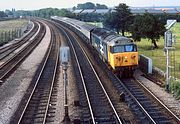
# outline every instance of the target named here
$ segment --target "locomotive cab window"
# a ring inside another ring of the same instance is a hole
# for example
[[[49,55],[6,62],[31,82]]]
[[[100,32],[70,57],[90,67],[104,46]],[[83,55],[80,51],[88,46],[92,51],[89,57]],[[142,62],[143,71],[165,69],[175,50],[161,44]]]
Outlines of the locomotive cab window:
[[[125,52],[124,51],[124,46],[119,46],[121,45],[117,46],[112,47],[114,48],[113,53]]]
[[[128,45],[122,45],[114,46],[112,51],[112,49],[111,48],[111,52],[114,53],[129,52],[133,52],[137,51],[136,45],[132,44]]]
[[[133,52],[137,51],[136,46],[137,45],[126,45],[125,48],[125,52]]]

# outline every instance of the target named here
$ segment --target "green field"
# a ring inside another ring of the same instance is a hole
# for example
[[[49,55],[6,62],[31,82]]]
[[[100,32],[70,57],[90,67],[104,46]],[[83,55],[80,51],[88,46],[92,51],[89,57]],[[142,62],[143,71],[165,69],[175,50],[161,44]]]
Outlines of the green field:
[[[16,20],[12,20],[4,21],[0,21],[0,32],[3,32],[18,28],[25,26],[27,24],[28,20],[22,19],[18,19]]]
[[[1,45],[10,41],[18,37],[21,37],[22,33],[22,31],[24,31],[27,25],[28,21],[29,20],[21,19],[16,19],[16,20],[0,21],[0,45]]]
[[[151,41],[149,41],[146,39],[142,39],[142,41],[141,42],[137,42],[135,43],[139,46],[138,47],[139,54],[143,54],[151,58],[152,58],[153,62],[153,66],[157,67],[164,71],[165,73],[166,69],[166,55],[165,55],[163,50],[164,46],[164,39],[162,36],[161,38],[157,43],[159,48],[154,50],[151,50],[151,45],[152,47]],[[175,72],[173,67],[172,69],[171,67],[171,76],[178,78],[178,81],[171,80],[171,85],[170,83],[171,91],[175,94],[176,98],[180,99],[180,66],[180,23],[176,23],[172,29],[174,35],[175,33],[176,37],[176,42],[173,46],[175,49]],[[173,52],[169,52],[172,53],[169,55],[173,56]],[[174,62],[172,61],[171,61],[172,63]],[[172,58],[171,60],[173,60]],[[174,66],[173,64],[172,66]]]
[[[152,58],[153,62],[153,65],[159,68],[165,72],[166,68],[166,55],[165,55],[163,50],[164,46],[164,39],[162,36],[161,38],[157,43],[159,48],[154,50],[151,50],[152,46],[152,45],[151,41],[148,41],[148,39],[143,39],[139,42],[137,42],[135,43],[139,46],[138,47],[139,54],[143,54],[151,58]],[[175,77],[180,79],[180,23],[176,23],[172,29],[170,30],[172,30],[174,35],[176,35],[176,44],[174,44],[175,50]],[[100,23],[89,22],[89,24],[92,24],[100,27],[103,24],[99,22]],[[130,34],[126,32],[126,36],[129,36]],[[172,68],[173,77],[174,75],[174,73]],[[173,54],[173,52],[170,53]]]
[[[165,72],[166,68],[166,57],[163,50],[164,46],[164,38],[162,37],[157,43],[159,48],[154,50],[151,50],[151,45],[152,47],[151,41],[149,41],[146,39],[142,39],[142,41],[140,42],[136,42],[136,43],[138,46],[138,50],[140,54],[143,54],[151,58],[152,58],[153,61],[153,65],[161,69]],[[174,44],[175,50],[175,74],[176,78],[180,78],[180,23],[176,23],[174,27],[172,29],[174,35],[175,33],[176,37],[176,43]],[[173,56],[173,52],[170,52],[172,56]]]

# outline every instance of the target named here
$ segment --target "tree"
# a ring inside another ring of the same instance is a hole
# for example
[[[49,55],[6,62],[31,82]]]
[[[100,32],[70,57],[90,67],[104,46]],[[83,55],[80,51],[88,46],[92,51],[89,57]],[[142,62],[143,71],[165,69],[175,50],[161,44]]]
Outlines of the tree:
[[[103,22],[103,25],[108,29],[112,30],[116,29],[117,30],[118,33],[120,31],[118,30],[117,29],[118,29],[116,23],[116,18],[115,20],[116,14],[115,12],[110,13],[112,12],[108,12],[105,16],[105,18]]]
[[[4,17],[8,17],[7,16],[4,12],[5,11],[0,11],[0,18]]]
[[[106,5],[96,4],[96,7],[94,8],[99,9],[108,9],[108,7]]]
[[[78,4],[77,7],[77,9],[94,9],[95,8],[95,4],[94,4],[90,2],[87,2],[83,4]]]
[[[158,41],[160,38],[160,36],[163,36],[165,31],[165,26],[164,28],[165,22],[160,19],[162,18],[159,18],[159,17],[149,13],[145,13],[145,14],[141,16],[139,15],[135,17],[134,22],[132,26],[131,31],[133,38],[133,39],[138,40],[140,40],[142,38],[148,38],[152,42],[154,46],[153,45],[153,49],[156,48],[158,48],[156,41]]]
[[[132,18],[132,13],[131,13],[129,8],[126,4],[122,3],[115,7],[115,12],[111,13],[108,14],[113,14],[108,16],[107,15],[107,19],[105,19],[105,24],[110,25],[114,28],[116,29],[117,33],[121,32],[124,37],[124,32],[127,31],[129,31],[129,28],[131,24],[133,19]],[[106,20],[110,20],[109,22]],[[111,24],[106,24],[109,23]]]
[[[160,21],[158,17],[153,15],[154,14],[146,13],[143,16],[142,31],[142,32],[145,38],[147,38],[151,40],[154,45],[154,48],[158,48],[157,43],[156,45],[156,40],[157,42],[160,38],[160,36],[164,35],[165,29],[164,25],[166,24],[162,23],[161,19]]]
[[[130,31],[132,35],[132,37],[134,40],[135,41],[140,41],[143,36],[142,34],[143,34],[142,30],[143,16],[141,15],[136,15],[134,19],[134,21],[132,25],[131,26]]]

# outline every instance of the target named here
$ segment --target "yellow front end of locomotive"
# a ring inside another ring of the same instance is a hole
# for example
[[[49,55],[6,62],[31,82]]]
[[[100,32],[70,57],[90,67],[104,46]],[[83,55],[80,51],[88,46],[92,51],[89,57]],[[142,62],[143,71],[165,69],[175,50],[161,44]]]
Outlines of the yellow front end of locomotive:
[[[108,52],[108,62],[110,65],[114,70],[118,67],[126,67],[130,66],[129,67],[133,66],[137,66],[138,64],[138,52],[130,52],[114,53]]]

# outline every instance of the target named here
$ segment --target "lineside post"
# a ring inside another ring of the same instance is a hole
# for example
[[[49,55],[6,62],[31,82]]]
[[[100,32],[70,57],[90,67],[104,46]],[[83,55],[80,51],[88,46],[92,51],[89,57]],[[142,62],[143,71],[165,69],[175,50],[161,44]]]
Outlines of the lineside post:
[[[173,26],[176,22],[176,20],[167,20],[166,28],[167,30],[164,35],[165,36],[164,40],[165,38],[164,43],[164,48],[166,55],[166,91],[169,92],[170,90],[170,70],[169,68],[170,64],[169,51],[172,49],[173,39],[172,33],[170,29],[172,28],[170,27],[174,27]]]
[[[67,70],[69,66],[70,55],[69,48],[70,47],[60,47],[60,58],[61,66],[63,70],[63,74],[64,90],[64,109],[65,111],[64,120],[63,120],[65,124],[69,123],[70,121],[70,119],[68,113],[68,102],[67,93],[68,79],[67,74]]]

